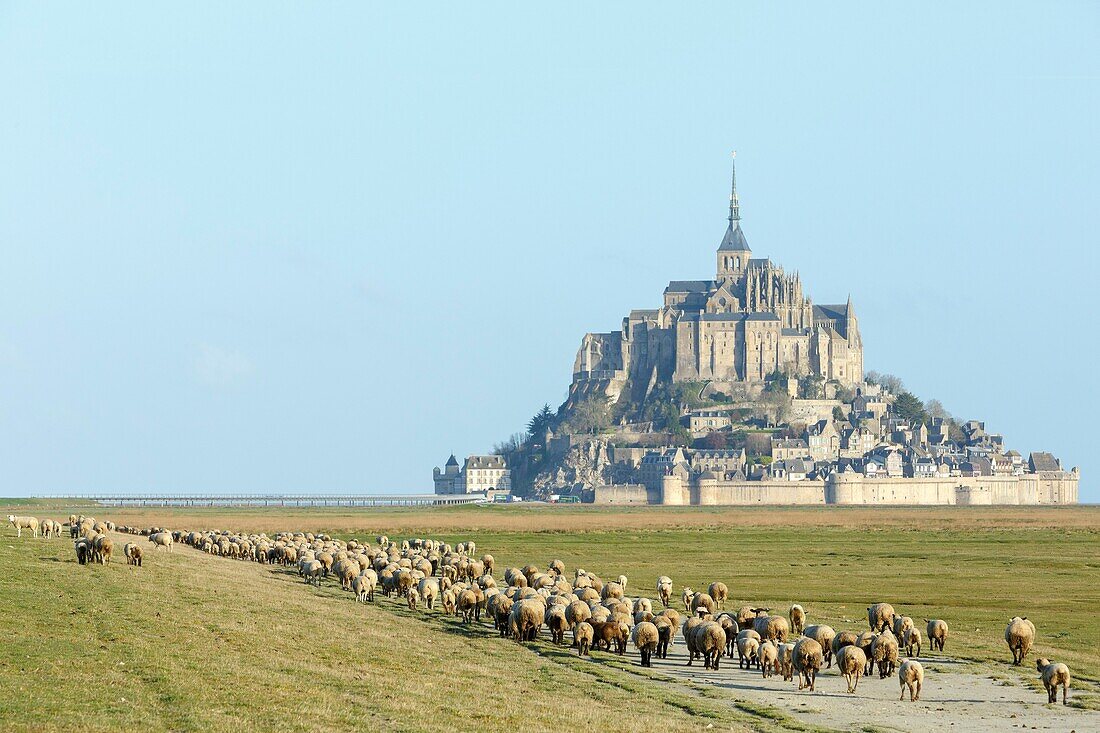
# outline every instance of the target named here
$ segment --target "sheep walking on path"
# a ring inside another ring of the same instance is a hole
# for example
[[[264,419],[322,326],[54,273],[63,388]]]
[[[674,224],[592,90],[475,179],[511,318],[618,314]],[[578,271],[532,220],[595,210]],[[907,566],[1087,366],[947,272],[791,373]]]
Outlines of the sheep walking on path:
[[[1039,658],[1036,663],[1037,669],[1041,674],[1041,678],[1048,695],[1048,703],[1056,703],[1058,688],[1061,684],[1063,697],[1063,705],[1067,704],[1068,687],[1071,682],[1070,672],[1067,665],[1060,663],[1051,663],[1047,658]]]
[[[908,687],[910,696],[910,701],[915,702],[919,699],[924,677],[924,671],[922,665],[916,660],[907,659],[899,668],[899,681],[901,689],[901,695],[898,700],[904,700],[906,687]]]
[[[1026,617],[1016,617],[1011,618],[1003,636],[1013,656],[1013,664],[1019,667],[1034,641],[1036,630],[1034,624]]]

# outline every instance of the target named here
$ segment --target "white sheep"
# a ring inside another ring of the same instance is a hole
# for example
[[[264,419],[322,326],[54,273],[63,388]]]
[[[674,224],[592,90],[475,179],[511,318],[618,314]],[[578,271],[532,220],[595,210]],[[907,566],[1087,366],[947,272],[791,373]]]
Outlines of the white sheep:
[[[898,671],[899,681],[901,689],[901,695],[898,700],[904,700],[906,686],[908,687],[910,695],[910,701],[913,702],[919,699],[924,677],[924,673],[923,666],[916,660],[908,659],[901,664]]]
[[[17,530],[17,537],[21,537],[21,530],[25,528],[31,530],[34,537],[38,537],[40,524],[38,519],[33,517],[22,517],[13,515],[9,515],[8,520]]]
[[[1060,663],[1051,663],[1047,658],[1039,658],[1036,665],[1041,674],[1041,678],[1048,695],[1048,703],[1056,703],[1058,686],[1061,685],[1063,696],[1063,705],[1067,704],[1068,687],[1071,682],[1070,672],[1067,665]]]

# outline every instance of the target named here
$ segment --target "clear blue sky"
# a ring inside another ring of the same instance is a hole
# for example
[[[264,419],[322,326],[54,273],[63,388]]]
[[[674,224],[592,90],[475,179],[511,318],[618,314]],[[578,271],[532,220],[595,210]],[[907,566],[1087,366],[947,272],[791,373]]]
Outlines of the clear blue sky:
[[[657,307],[668,279],[708,278],[726,222],[729,151],[736,148],[744,227],[754,252],[798,271],[816,303],[843,302],[851,292],[861,322],[868,368],[898,374],[921,398],[938,398],[958,417],[983,419],[1022,452],[1044,448],[1085,471],[1081,499],[1100,502],[1097,415],[1097,209],[1100,198],[1100,5],[1094,2],[957,4],[718,4],[689,9],[577,3],[534,12],[506,4],[470,8],[256,3],[5,3],[0,10],[0,495],[106,491],[425,491],[447,455],[484,451],[520,427],[539,406],[563,400],[582,334],[616,328],[629,308]]]

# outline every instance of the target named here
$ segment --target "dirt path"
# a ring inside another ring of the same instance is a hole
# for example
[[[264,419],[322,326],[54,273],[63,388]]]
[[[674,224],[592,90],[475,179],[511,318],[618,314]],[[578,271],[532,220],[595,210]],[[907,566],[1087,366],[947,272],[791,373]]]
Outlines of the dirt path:
[[[683,639],[678,638],[665,660],[654,660],[654,670],[672,677],[715,686],[730,693],[735,699],[772,706],[804,722],[844,730],[861,730],[867,727],[911,733],[957,731],[1002,731],[1045,730],[1071,732],[1100,731],[1100,712],[1045,704],[1045,695],[1021,684],[958,669],[963,665],[954,659],[919,657],[925,668],[925,679],[920,701],[912,703],[899,701],[900,688],[897,676],[881,680],[875,675],[861,679],[856,694],[846,693],[846,684],[835,668],[823,670],[816,681],[816,692],[798,691],[797,680],[785,683],[779,675],[764,680],[758,670],[740,670],[735,659],[724,658],[718,671],[704,670],[699,659],[689,668]]]

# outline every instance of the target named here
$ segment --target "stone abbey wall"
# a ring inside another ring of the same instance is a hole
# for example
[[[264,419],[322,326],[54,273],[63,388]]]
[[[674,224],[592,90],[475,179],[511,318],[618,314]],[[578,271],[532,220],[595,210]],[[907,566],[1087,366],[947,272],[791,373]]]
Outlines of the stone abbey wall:
[[[664,476],[660,490],[648,489],[642,485],[601,486],[594,489],[594,502],[598,504],[645,504],[671,506],[823,505],[926,505],[930,506],[1049,505],[1077,504],[1079,475],[1073,471],[1018,476],[923,478],[867,478],[855,473],[835,474],[825,481],[750,481],[730,482],[707,479],[687,481],[676,475]]]

